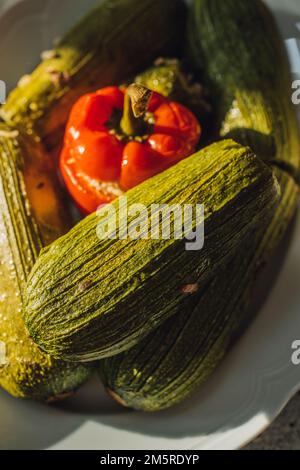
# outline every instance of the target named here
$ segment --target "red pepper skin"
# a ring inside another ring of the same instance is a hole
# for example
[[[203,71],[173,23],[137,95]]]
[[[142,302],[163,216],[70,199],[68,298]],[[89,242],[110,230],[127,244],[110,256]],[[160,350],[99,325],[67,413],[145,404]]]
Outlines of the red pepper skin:
[[[163,171],[194,152],[201,135],[201,128],[195,116],[185,107],[154,93],[148,106],[148,110],[153,116],[154,124],[150,135],[137,140],[120,137],[121,133],[120,129],[112,129],[110,123],[116,110],[121,116],[124,105],[125,90],[115,87],[107,87],[96,92],[82,96],[75,104],[70,114],[65,133],[64,145],[60,159],[60,169],[65,183],[73,199],[84,213],[94,212],[98,207],[115,199],[122,191],[126,191],[158,173]]]

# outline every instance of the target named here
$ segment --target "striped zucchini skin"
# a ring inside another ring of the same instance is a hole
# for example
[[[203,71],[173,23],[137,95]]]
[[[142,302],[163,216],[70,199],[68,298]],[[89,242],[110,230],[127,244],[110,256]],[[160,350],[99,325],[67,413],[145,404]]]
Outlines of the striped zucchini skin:
[[[223,2],[216,0],[196,0],[192,3],[187,31],[188,39],[187,50],[192,67],[198,70],[206,81],[211,93],[217,115],[218,129],[223,137],[230,137],[244,145],[249,145],[255,153],[264,159],[285,169],[298,180],[300,164],[300,151],[298,126],[294,107],[291,98],[291,79],[287,57],[283,43],[272,15],[262,0],[227,0]]]
[[[183,62],[177,59],[166,59],[160,58],[149,68],[145,71],[141,73],[135,78],[135,82],[144,86],[156,92],[173,100],[183,104],[195,114],[201,124],[206,123],[202,128],[202,143],[203,141],[203,132],[207,131],[207,121],[212,111],[206,91],[201,84],[194,81],[193,76],[184,66]]]
[[[281,200],[267,229],[260,238],[258,247],[255,252],[256,264],[265,263],[273,255],[286,232],[296,212],[299,201],[300,141],[296,114],[291,98],[291,79],[290,70],[283,42],[272,14],[262,0],[227,0],[223,3],[216,0],[193,0],[188,19],[187,53],[191,64],[201,75],[208,84],[211,96],[215,98],[214,108],[218,117],[218,128],[222,137],[231,136],[242,145],[247,145],[258,155],[273,168],[281,187]]]
[[[235,331],[245,318],[258,272],[273,257],[295,214],[299,203],[299,186],[297,182],[299,171],[299,141],[295,114],[290,101],[290,78],[280,39],[269,13],[260,1],[249,0],[219,2],[215,0],[195,0],[190,15],[189,50],[193,63],[205,74],[211,96],[216,98],[214,109],[218,111],[220,132],[225,135],[234,135],[239,142],[252,146],[272,167],[281,188],[280,202],[263,224],[244,240],[240,250],[210,283],[199,293],[198,298],[183,304],[176,315],[128,352],[100,362],[99,371],[107,390],[116,400],[126,406],[147,411],[157,411],[177,404],[190,395],[214,370],[228,349]],[[276,72],[274,76],[275,88],[266,91],[261,82],[275,67]],[[253,37],[258,47],[253,47]],[[265,30],[262,39],[262,23]],[[270,129],[264,128],[267,122]],[[273,145],[272,159],[270,149]]]
[[[68,234],[52,244],[50,248],[42,252],[28,280],[25,313],[26,324],[32,337],[41,348],[53,356],[69,360],[87,361],[112,356],[133,346],[175,312],[177,307],[186,297],[182,285],[199,283],[200,288],[225,261],[226,257],[235,252],[242,236],[274,205],[278,194],[278,184],[271,170],[248,149],[229,140],[212,145],[142,184],[127,193],[128,207],[137,202],[149,208],[154,204],[205,204],[205,247],[199,251],[186,251],[185,240],[174,240],[173,236],[168,240],[119,240],[100,240],[97,236],[97,227],[101,216],[93,214],[73,228]],[[123,233],[125,221],[123,217],[116,230]],[[118,200],[110,206],[116,209],[118,222]],[[107,206],[100,214],[106,214]],[[129,223],[135,218],[128,217]]]
[[[85,366],[57,361],[42,353],[30,338],[26,329],[22,315],[23,292],[25,288],[26,280],[41,248],[69,229],[68,214],[61,200],[54,171],[39,145],[22,139],[15,130],[1,123],[0,128],[0,229],[1,233],[0,250],[0,308],[0,342],[5,348],[5,353],[0,362],[0,386],[16,397],[50,400],[61,398],[85,382],[91,373],[91,369]]]
[[[4,118],[30,133],[34,132],[41,137],[49,149],[55,148],[61,140],[63,129],[71,107],[79,96],[101,87],[119,83],[138,72],[141,68],[150,65],[155,58],[161,54],[179,53],[181,40],[179,33],[185,26],[185,6],[183,0],[104,0],[101,4],[69,32],[54,50],[51,57],[45,59],[27,79],[21,80],[20,84],[10,95],[1,113]]]
[[[241,315],[241,306],[235,304],[234,287],[240,291],[240,276],[244,274],[244,251],[253,246],[252,239],[248,238],[241,241],[240,249],[230,263],[220,270],[218,274],[204,286],[195,298],[187,299],[178,310],[175,316],[170,318],[159,328],[130,350],[119,355],[104,360],[99,363],[99,373],[108,394],[120,404],[127,407],[148,412],[159,411],[175,405],[185,399],[200,385],[205,382],[225,355]]]

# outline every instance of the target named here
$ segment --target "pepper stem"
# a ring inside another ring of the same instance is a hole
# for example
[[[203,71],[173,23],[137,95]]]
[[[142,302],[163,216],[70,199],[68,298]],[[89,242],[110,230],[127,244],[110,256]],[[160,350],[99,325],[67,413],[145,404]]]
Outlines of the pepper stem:
[[[149,102],[152,95],[152,92],[144,86],[136,84],[131,84],[127,89],[125,94],[124,109],[122,119],[120,124],[122,130],[125,135],[130,136],[137,136],[142,135],[146,132],[147,128],[147,124],[144,119],[145,114],[147,111]]]

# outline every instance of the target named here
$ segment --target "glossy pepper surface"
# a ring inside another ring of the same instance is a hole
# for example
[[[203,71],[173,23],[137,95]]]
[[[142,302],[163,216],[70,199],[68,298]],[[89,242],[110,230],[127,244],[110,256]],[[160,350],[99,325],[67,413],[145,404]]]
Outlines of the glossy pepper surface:
[[[127,88],[108,87],[83,96],[75,103],[69,117],[60,162],[60,169],[66,185],[73,199],[85,214],[93,212],[100,206],[110,202],[123,193],[147,179],[163,171],[194,152],[200,139],[201,127],[194,114],[181,104],[170,100],[139,85],[131,85]]]

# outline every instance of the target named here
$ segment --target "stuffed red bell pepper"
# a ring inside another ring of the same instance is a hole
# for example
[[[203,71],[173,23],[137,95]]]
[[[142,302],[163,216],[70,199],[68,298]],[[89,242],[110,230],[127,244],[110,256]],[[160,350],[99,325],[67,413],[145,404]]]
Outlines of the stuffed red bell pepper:
[[[60,169],[66,185],[72,197],[83,212],[90,213],[96,210],[99,206],[110,202],[124,192],[167,168],[193,153],[200,139],[201,127],[193,113],[179,103],[170,100],[139,85],[132,84],[126,89],[110,87],[82,96],[76,103],[71,111],[66,130],[64,144],[60,160]]]

